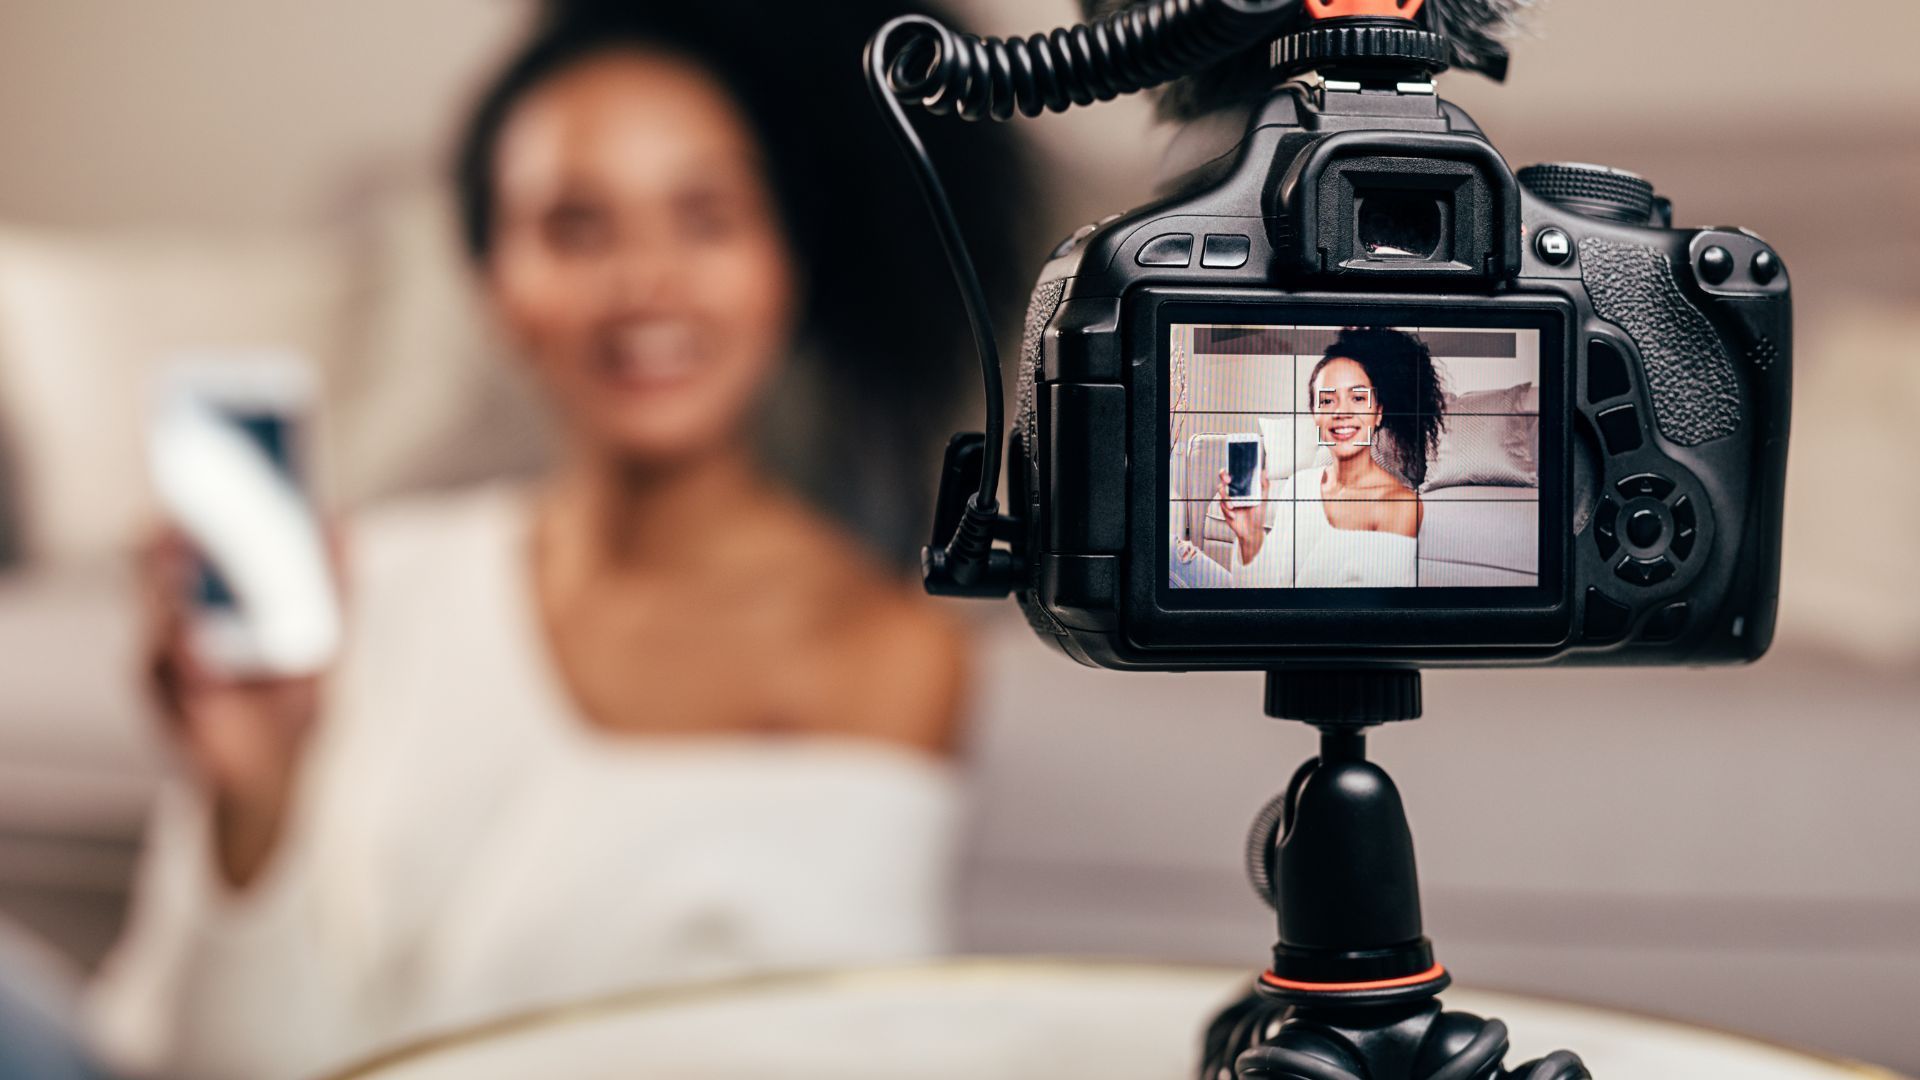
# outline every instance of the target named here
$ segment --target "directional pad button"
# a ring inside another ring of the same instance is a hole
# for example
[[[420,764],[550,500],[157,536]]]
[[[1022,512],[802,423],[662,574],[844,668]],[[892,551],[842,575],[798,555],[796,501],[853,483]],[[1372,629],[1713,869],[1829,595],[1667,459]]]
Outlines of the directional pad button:
[[[1619,482],[1617,489],[1623,497],[1630,500],[1643,497],[1664,501],[1676,489],[1673,481],[1657,474],[1648,473],[1633,476]]]
[[[1619,548],[1618,528],[1619,504],[1609,498],[1601,499],[1594,518],[1594,535],[1602,558],[1611,560]]]
[[[1693,504],[1689,498],[1683,496],[1671,506],[1675,532],[1669,548],[1683,562],[1691,557],[1697,538],[1697,519]]]
[[[1672,561],[1664,557],[1645,559],[1625,557],[1615,566],[1616,577],[1636,586],[1649,587],[1663,583],[1675,576],[1676,568]]]

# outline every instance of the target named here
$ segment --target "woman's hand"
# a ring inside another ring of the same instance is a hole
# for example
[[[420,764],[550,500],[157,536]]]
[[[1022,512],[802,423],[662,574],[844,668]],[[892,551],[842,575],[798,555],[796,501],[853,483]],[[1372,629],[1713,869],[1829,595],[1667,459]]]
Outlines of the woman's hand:
[[[1244,507],[1233,506],[1230,496],[1230,473],[1223,468],[1218,474],[1217,493],[1218,504],[1231,530],[1237,539],[1243,565],[1251,564],[1264,545],[1266,534],[1267,501],[1270,491],[1270,480],[1264,469],[1259,472],[1260,503]]]
[[[149,628],[145,653],[148,682],[164,721],[207,790],[213,811],[215,851],[222,876],[234,888],[245,888],[258,877],[277,848],[290,805],[295,778],[318,712],[318,677],[232,679],[210,669],[195,652],[189,631],[192,615],[188,598],[196,568],[191,548],[180,534],[167,531],[143,550],[140,569]]]

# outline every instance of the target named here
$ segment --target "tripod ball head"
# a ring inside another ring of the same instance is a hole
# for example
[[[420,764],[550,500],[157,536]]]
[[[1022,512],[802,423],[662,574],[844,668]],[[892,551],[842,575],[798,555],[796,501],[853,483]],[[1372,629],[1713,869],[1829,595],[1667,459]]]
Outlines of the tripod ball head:
[[[1297,773],[1281,806],[1262,813],[1249,852],[1253,879],[1267,886],[1280,931],[1271,969],[1263,978],[1263,988],[1279,999],[1347,1002],[1413,1000],[1434,995],[1448,982],[1423,932],[1412,838],[1398,791],[1384,770],[1364,758],[1364,737],[1352,731],[1334,730],[1323,735],[1322,755]]]

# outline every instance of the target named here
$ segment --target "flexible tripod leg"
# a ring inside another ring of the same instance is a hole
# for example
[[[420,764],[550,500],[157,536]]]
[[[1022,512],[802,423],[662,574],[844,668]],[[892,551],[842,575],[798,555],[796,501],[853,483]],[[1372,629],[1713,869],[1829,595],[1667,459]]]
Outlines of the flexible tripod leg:
[[[1319,1010],[1276,1003],[1251,993],[1217,1019],[1209,1033],[1207,1059],[1201,1074],[1203,1080],[1456,1080],[1591,1080],[1578,1056],[1564,1050],[1508,1070],[1503,1063],[1510,1045],[1505,1024],[1466,1013],[1443,1011],[1436,1000],[1417,1006]]]
[[[1382,768],[1366,760],[1364,728],[1371,725],[1420,715],[1418,672],[1349,672],[1269,677],[1268,708],[1273,715],[1318,723],[1322,731],[1321,755],[1298,770],[1285,793],[1260,814],[1249,842],[1249,869],[1256,888],[1275,910],[1280,928],[1272,965],[1246,997],[1219,1015],[1208,1032],[1200,1077],[1206,1080],[1590,1080],[1578,1057],[1565,1051],[1507,1070],[1508,1031],[1500,1021],[1444,1011],[1436,997],[1451,981],[1423,934],[1412,840],[1398,791]]]

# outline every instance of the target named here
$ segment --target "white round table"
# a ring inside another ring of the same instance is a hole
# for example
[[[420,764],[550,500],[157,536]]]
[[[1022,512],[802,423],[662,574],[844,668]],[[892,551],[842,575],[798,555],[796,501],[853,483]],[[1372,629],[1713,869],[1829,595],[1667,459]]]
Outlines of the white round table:
[[[343,1074],[340,1080],[626,1080],[651,1077],[697,1080],[1185,1080],[1196,1070],[1199,1034],[1214,1012],[1245,989],[1248,973],[1216,969],[1035,961],[965,960],[925,967],[832,974],[791,975],[717,985],[641,992],[505,1021],[416,1046]],[[1897,1080],[1893,1074],[1682,1024],[1518,996],[1456,989],[1443,996],[1448,1008],[1504,1019],[1514,1038],[1510,1065],[1562,1047],[1579,1052],[1599,1080]]]

